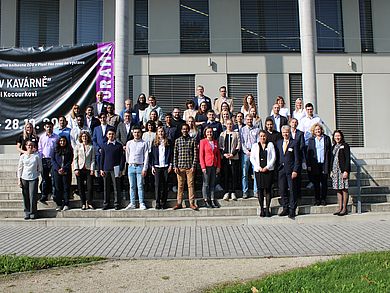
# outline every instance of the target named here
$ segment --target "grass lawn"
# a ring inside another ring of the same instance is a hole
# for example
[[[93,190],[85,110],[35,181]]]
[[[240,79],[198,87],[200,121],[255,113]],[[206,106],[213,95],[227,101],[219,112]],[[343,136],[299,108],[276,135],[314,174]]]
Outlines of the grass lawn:
[[[221,292],[225,293],[254,292],[327,292],[390,292],[390,252],[375,252],[373,253],[362,253],[345,256],[339,259],[314,264],[305,268],[294,269],[287,272],[271,275],[261,279],[245,282],[221,285],[205,291],[209,293],[217,293]]]
[[[67,266],[73,265],[93,262],[105,259],[101,257],[30,257],[26,256],[4,255],[0,255],[0,275],[5,275],[18,272],[32,271],[37,270],[45,269],[54,267]]]

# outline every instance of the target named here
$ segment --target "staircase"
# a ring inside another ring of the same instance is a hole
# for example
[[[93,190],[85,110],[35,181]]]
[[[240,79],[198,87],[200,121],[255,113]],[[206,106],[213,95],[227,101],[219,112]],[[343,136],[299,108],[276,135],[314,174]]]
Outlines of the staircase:
[[[75,194],[75,199],[71,200],[69,211],[59,212],[55,211],[55,203],[50,200],[46,206],[38,202],[38,215],[41,219],[33,221],[24,221],[23,203],[21,193],[16,176],[17,165],[19,156],[15,154],[0,154],[0,225],[16,224],[43,225],[165,225],[185,224],[192,225],[241,224],[247,224],[254,221],[258,221],[258,200],[254,198],[228,202],[219,199],[220,209],[210,209],[202,208],[200,189],[197,187],[197,199],[200,210],[195,212],[188,208],[175,211],[171,209],[176,203],[176,193],[169,192],[168,210],[157,210],[153,208],[155,204],[152,193],[146,193],[146,204],[149,209],[144,211],[140,210],[103,210],[99,209],[82,211],[79,197]],[[361,167],[361,202],[362,212],[390,212],[390,151],[385,153],[378,150],[358,149],[351,149]],[[302,197],[298,200],[298,215],[317,214],[330,215],[337,209],[337,196],[333,190],[329,189],[328,206],[313,206],[314,200],[313,191],[304,187],[308,184],[307,175],[303,173],[302,184]],[[356,166],[352,165],[352,172],[350,178],[350,191],[349,210],[353,213],[357,213],[357,196],[358,192]],[[273,215],[281,211],[280,197],[273,197],[271,205]],[[102,194],[95,192],[95,207],[102,207]],[[122,207],[126,206],[129,201],[122,201]],[[217,196],[222,199],[223,192]],[[196,186],[200,185],[199,179]],[[274,216],[270,219],[278,218]]]

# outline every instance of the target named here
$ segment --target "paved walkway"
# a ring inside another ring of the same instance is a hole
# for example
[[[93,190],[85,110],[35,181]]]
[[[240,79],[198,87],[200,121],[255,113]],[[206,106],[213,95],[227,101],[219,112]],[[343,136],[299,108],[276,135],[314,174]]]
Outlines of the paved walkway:
[[[390,220],[376,220],[367,222],[319,224],[281,224],[242,226],[184,227],[32,227],[4,226],[0,227],[0,254],[19,254],[37,256],[49,255],[54,256],[69,256],[92,255],[126,259],[133,258],[137,259],[208,258],[241,258],[327,255],[366,251],[390,250]]]

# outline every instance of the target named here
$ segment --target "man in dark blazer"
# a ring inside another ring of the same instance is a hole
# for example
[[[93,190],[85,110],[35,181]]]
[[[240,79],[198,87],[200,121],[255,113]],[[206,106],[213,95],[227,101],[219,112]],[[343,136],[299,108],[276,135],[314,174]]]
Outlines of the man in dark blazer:
[[[274,130],[281,132],[281,130],[282,126],[287,125],[288,125],[288,120],[286,117],[279,114],[280,110],[280,106],[278,104],[274,104],[273,107],[273,113],[272,115],[267,117],[268,120],[268,118],[272,119],[274,127]]]
[[[100,123],[99,119],[94,116],[93,107],[92,105],[88,105],[85,112],[84,121],[84,126],[88,128],[91,134],[92,136],[93,134],[94,130],[98,125],[99,127]]]
[[[302,164],[306,164],[305,143],[304,137],[304,133],[301,131],[297,129],[298,125],[298,121],[296,118],[292,118],[289,123],[291,128],[290,131],[290,138],[295,140],[299,147],[301,155],[302,160]],[[297,180],[296,189],[297,198],[299,199],[301,196],[301,184],[302,178],[301,174],[299,174],[296,180]]]
[[[299,147],[296,141],[290,138],[290,126],[284,125],[282,128],[282,139],[277,142],[277,148],[279,160],[278,171],[279,194],[280,194],[282,202],[283,210],[278,216],[284,216],[288,215],[290,219],[295,219],[295,212],[297,204],[296,197],[296,180],[301,171],[301,155]]]
[[[307,165],[307,169],[309,173],[311,179],[314,185],[315,195],[315,205],[327,205],[326,200],[328,188],[327,183],[330,172],[331,166],[330,167],[331,159],[331,153],[332,147],[330,137],[324,134],[323,127],[319,124],[314,124],[314,135],[310,137],[308,141],[306,161]]]
[[[212,109],[211,99],[208,97],[204,95],[204,88],[202,85],[198,85],[197,88],[197,97],[196,95],[193,99],[193,101],[195,105],[195,110],[198,110],[199,106],[200,106],[201,102],[205,101],[207,103],[208,109]]]
[[[98,91],[96,95],[97,100],[96,102],[91,104],[93,108],[93,111],[95,115],[95,117],[97,117],[101,114],[99,113],[107,113],[107,107],[110,103],[106,101],[103,100],[104,96],[102,91]]]

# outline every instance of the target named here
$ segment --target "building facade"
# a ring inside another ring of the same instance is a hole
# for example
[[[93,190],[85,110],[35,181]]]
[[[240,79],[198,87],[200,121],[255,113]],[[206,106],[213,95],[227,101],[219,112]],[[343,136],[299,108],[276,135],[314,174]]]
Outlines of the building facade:
[[[205,94],[212,98],[217,96],[219,86],[226,85],[235,105],[241,106],[245,93],[253,93],[257,98],[260,115],[264,117],[268,115],[277,95],[282,95],[292,109],[296,97],[302,97],[302,76],[300,46],[300,22],[297,0],[128,0],[128,22],[129,46],[128,57],[128,94],[135,100],[139,93],[154,94],[166,111],[177,105],[184,107],[184,101],[194,95],[196,85],[200,84],[205,87]],[[390,136],[383,136],[383,127],[386,123],[390,100],[388,96],[390,81],[390,32],[388,28],[390,11],[390,0],[315,0],[315,54],[317,89],[317,112],[330,129],[340,128],[346,133],[347,139],[353,146],[378,147],[378,136],[381,145],[386,146],[390,144]],[[51,46],[83,44],[96,42],[115,41],[115,0],[0,0],[0,46],[5,47]]]

